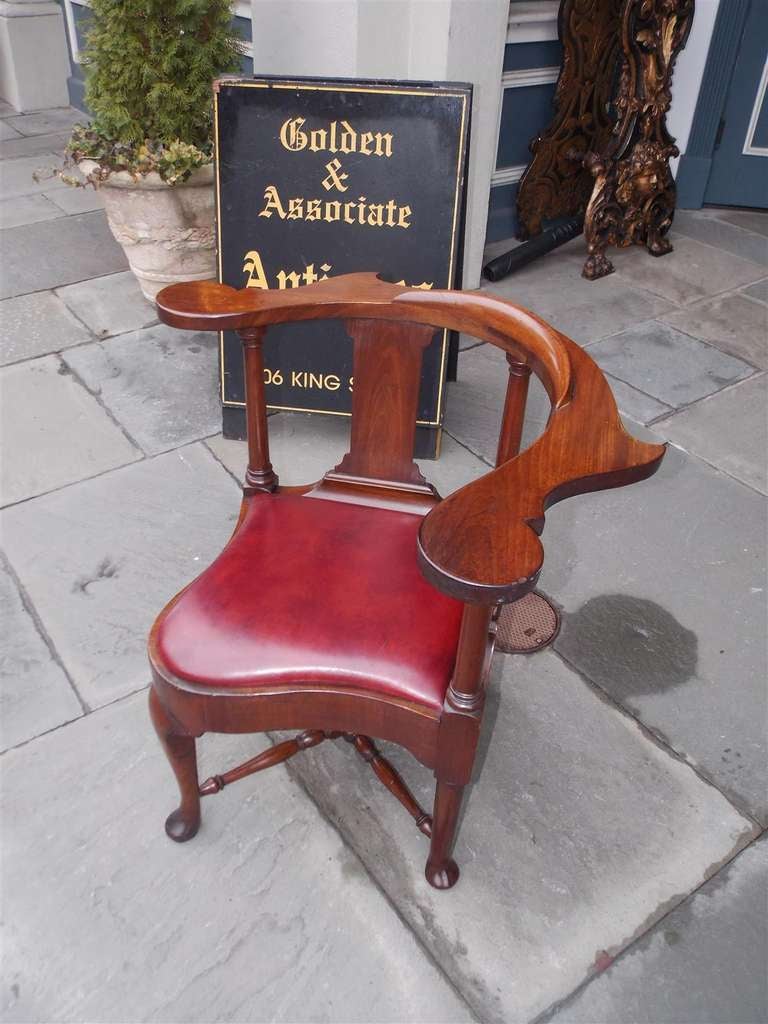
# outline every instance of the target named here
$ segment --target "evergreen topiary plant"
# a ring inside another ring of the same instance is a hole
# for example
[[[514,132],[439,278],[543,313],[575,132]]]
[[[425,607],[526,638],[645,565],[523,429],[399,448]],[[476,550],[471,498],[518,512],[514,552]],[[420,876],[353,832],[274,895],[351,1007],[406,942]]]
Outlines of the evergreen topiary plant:
[[[112,171],[125,170],[140,174],[155,170],[169,185],[186,179],[193,169],[211,161],[211,82],[220,74],[239,70],[242,43],[232,26],[231,0],[90,0],[91,18],[82,59],[86,70],[85,100],[93,118],[91,126],[75,126],[68,148],[70,161],[95,160],[99,165],[98,177],[103,178]]]
[[[65,167],[78,166],[80,179],[57,170],[63,180],[78,186],[90,184],[100,189],[110,229],[122,248],[146,298],[152,302],[159,289],[174,281],[212,279],[216,274],[212,153],[211,84],[217,76],[240,68],[241,42],[232,26],[231,0],[90,0],[91,19],[83,55],[86,74],[86,101],[92,115],[91,125],[75,125],[66,151]]]

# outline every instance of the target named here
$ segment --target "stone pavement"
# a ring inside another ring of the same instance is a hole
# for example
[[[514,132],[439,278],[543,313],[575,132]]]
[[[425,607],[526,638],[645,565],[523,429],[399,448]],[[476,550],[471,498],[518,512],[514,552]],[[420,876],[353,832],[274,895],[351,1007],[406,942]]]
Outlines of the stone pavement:
[[[156,610],[220,550],[237,515],[244,445],[220,437],[215,346],[208,336],[165,329],[144,301],[93,195],[30,178],[59,154],[72,111],[17,116],[0,110],[2,415],[0,604],[4,613],[2,720],[4,1015],[6,1021],[463,1021],[577,1024],[756,1024],[766,1020],[766,825],[765,564],[768,215],[740,211],[679,212],[673,254],[656,261],[638,250],[616,253],[616,275],[591,284],[579,278],[583,243],[578,239],[491,289],[529,307],[584,344],[606,371],[630,430],[671,442],[662,470],[648,483],[564,502],[548,512],[542,587],[563,610],[563,628],[553,647],[534,656],[495,657],[482,751],[456,851],[463,877],[451,893],[436,893],[422,880],[425,841],[345,745],[328,744],[206,801],[201,834],[186,847],[168,843],[161,826],[175,799],[175,785],[146,715],[145,635]],[[442,458],[421,467],[444,494],[487,470],[494,451],[507,372],[495,351],[463,338],[458,382],[450,386]],[[344,452],[346,425],[335,419],[278,414],[270,418],[273,459],[285,484],[313,480]],[[199,743],[203,774],[253,756],[264,739],[210,736]],[[432,779],[406,752],[386,748],[420,797],[427,802]],[[547,409],[541,387],[533,386],[525,441],[542,431]]]

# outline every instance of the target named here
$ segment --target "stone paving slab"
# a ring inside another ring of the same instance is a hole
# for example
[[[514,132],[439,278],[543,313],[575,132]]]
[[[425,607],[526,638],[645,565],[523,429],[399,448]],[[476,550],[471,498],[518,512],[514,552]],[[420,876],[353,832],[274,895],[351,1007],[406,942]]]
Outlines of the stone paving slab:
[[[345,743],[326,744],[291,762],[291,768],[363,861],[416,934],[459,987],[480,1021],[528,1022],[575,989],[605,952],[616,953],[700,882],[752,835],[752,828],[719,793],[649,740],[632,720],[602,700],[549,650],[531,657],[496,658],[477,778],[469,794],[455,853],[463,875],[454,889],[443,894],[428,887],[423,875],[428,843],[399,805]],[[431,773],[395,747],[381,744],[427,807],[434,789]]]
[[[728,222],[755,233],[768,237],[768,213],[754,209],[719,208],[705,211],[713,214],[717,219]]]
[[[58,190],[50,197],[52,201],[67,214],[75,214],[103,209],[104,205],[103,200],[99,192],[91,187],[79,187],[71,186],[63,190]]]
[[[668,299],[632,285],[616,274],[591,282],[580,276],[586,254],[583,239],[576,239],[518,271],[503,281],[494,284],[483,282],[482,289],[530,309],[571,338],[582,344],[587,344],[671,309],[673,305]]]
[[[768,374],[761,374],[718,393],[678,413],[659,424],[659,430],[676,445],[704,459],[711,464],[768,496]]]
[[[484,344],[460,354],[456,381],[447,385],[445,425],[448,432],[493,466],[495,462],[508,379],[508,371],[505,354],[493,345]],[[544,389],[534,374],[530,381],[522,443],[525,448],[543,432],[551,405]]]
[[[657,321],[648,321],[588,346],[589,355],[609,374],[675,408],[691,403],[752,374],[754,369],[744,362],[696,340],[668,325]]]
[[[349,447],[349,421],[336,417],[311,416],[306,414],[280,413],[268,417],[270,458],[283,486],[303,485],[318,480],[339,462]],[[424,475],[444,497],[490,470],[488,466],[444,432],[440,460],[415,460]],[[247,447],[245,442],[226,439],[219,435],[205,441],[215,455],[238,480],[242,481],[247,463]]]
[[[758,1024],[768,1019],[768,919],[766,903],[768,888],[768,841],[764,838],[751,845],[676,909],[607,970],[549,1019],[560,1024],[679,1024],[684,1021],[711,1024]]]
[[[766,275],[764,266],[682,236],[673,235],[674,253],[654,259],[643,247],[635,246],[617,253],[614,263],[621,278],[631,287],[640,287],[664,297],[677,304],[684,305],[757,280]]]
[[[62,357],[101,400],[147,454],[155,454],[215,433],[220,428],[221,418],[217,373],[218,337],[210,332],[195,333],[177,330],[161,324],[65,352]]]
[[[637,423],[648,424],[661,417],[669,414],[673,410],[670,406],[635,388],[621,380],[606,373],[606,378],[616,401],[619,411],[625,416]]]
[[[61,161],[55,153],[49,151],[38,154],[3,161],[0,170],[0,178],[3,198],[7,199],[21,196],[53,192],[69,187],[59,178],[52,174],[52,168],[60,165]],[[34,174],[39,172],[41,180],[35,181]]]
[[[194,445],[67,488],[4,512],[1,521],[5,551],[81,695],[91,707],[103,705],[148,683],[146,640],[151,623],[167,601],[214,559],[226,543],[236,522],[240,502],[237,485],[202,445]]]
[[[715,346],[719,349],[760,368],[768,369],[768,311],[765,307],[738,293],[705,300],[689,308],[673,311],[662,316],[662,320],[685,333]]]
[[[69,133],[53,133],[48,135],[21,137],[0,141],[0,160],[6,160],[21,157],[29,157],[41,154],[56,154],[57,163],[60,163],[69,138]]]
[[[65,107],[63,108],[51,108],[36,113],[22,114],[6,118],[6,123],[24,136],[35,136],[57,132],[68,131],[76,123],[83,123],[88,120],[87,115],[73,107]]]
[[[492,465],[495,461],[508,378],[507,366],[504,354],[493,345],[481,345],[460,355],[457,382],[448,384],[445,423],[447,431],[470,449]],[[621,412],[636,421],[648,423],[671,412],[671,407],[609,375],[608,381]],[[544,431],[550,411],[550,402],[538,378],[533,375],[530,382],[521,446],[527,447]]]
[[[737,256],[760,264],[764,266],[768,265],[768,239],[761,235],[722,220],[716,215],[707,211],[694,211],[678,210],[675,215],[674,226],[674,233],[682,234],[731,253]]]
[[[99,211],[3,230],[0,234],[0,264],[3,268],[0,284],[0,298],[58,287],[97,276],[113,273],[127,269],[127,262],[122,250],[112,235],[103,212]]]
[[[79,717],[82,713],[82,708],[65,674],[38,631],[30,613],[24,606],[15,583],[5,566],[0,561],[0,618],[2,622],[3,642],[0,654],[0,749],[5,750]]]
[[[447,384],[445,411],[445,429],[493,466],[495,460],[508,376],[505,359],[502,353],[499,358],[492,346],[482,345],[460,353],[456,381]],[[531,396],[526,411],[530,419],[533,400]]]
[[[96,337],[100,338],[142,329],[157,322],[157,314],[155,306],[144,298],[136,279],[131,270],[120,273],[99,277],[58,289],[56,294],[81,321],[87,325]]]
[[[9,122],[2,120],[4,121],[0,121],[0,141],[22,138],[23,137],[20,132],[16,131]]]
[[[275,413],[268,417],[270,459],[282,486],[299,486],[317,481],[329,470],[339,463],[349,447],[349,420],[345,418],[292,413]],[[242,483],[247,463],[247,442],[228,439],[219,434],[205,441],[208,446],[236,479]]]
[[[6,299],[0,302],[0,363],[4,365],[61,350],[91,340],[91,334],[76,317],[71,314],[64,303],[51,292],[45,291]]]
[[[764,303],[768,304],[768,278],[764,278],[764,279],[742,290],[747,295]]]
[[[722,791],[768,823],[765,720],[768,707],[765,638],[766,604],[765,579],[766,498],[675,448],[670,448],[657,475],[641,484],[578,497],[549,508],[543,537],[545,559],[540,586],[564,608],[562,629],[554,645],[580,673],[589,678],[706,774]]]
[[[139,454],[120,429],[112,422],[99,404],[66,369],[55,355],[6,367],[0,371],[0,420],[2,424],[3,458],[0,464],[0,503],[8,505],[100,473],[135,460]]]
[[[45,196],[41,195],[22,196],[0,200],[0,229],[4,229],[59,218],[65,215],[59,207]]]
[[[4,1019],[16,1021],[183,1022],[306,1021],[459,1022],[473,1017],[444,976],[427,957],[351,853],[301,790],[278,767],[205,803],[203,828],[194,841],[181,847],[165,838],[162,820],[174,805],[175,782],[149,724],[144,692],[95,713],[4,757],[4,821],[14,823],[4,838]],[[203,741],[202,771],[207,774],[254,755],[261,745],[249,737],[211,737]]]

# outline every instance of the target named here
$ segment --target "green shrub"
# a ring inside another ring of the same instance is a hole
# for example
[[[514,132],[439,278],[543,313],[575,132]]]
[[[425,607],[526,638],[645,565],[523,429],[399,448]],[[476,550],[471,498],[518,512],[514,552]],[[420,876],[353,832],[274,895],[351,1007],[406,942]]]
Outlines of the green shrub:
[[[211,160],[211,83],[218,75],[239,70],[242,43],[231,25],[231,0],[91,0],[91,20],[82,57],[86,73],[85,100],[94,118],[90,127],[76,126],[68,146],[69,162],[96,159],[104,168],[142,173],[154,170],[171,183],[186,178],[193,169]]]

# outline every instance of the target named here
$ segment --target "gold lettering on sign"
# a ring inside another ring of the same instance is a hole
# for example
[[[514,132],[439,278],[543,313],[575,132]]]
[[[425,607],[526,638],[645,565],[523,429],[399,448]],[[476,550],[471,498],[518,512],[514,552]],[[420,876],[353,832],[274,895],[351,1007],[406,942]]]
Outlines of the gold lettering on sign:
[[[277,213],[281,220],[286,218],[286,212],[283,207],[276,186],[272,185],[268,185],[265,190],[264,194],[265,204],[264,208],[260,212],[258,216],[271,217],[273,212]],[[300,213],[297,218],[302,218]]]
[[[292,371],[291,374],[290,386],[305,389],[313,389],[334,391],[338,390],[341,384],[340,378],[334,374],[317,373],[308,371]]]
[[[333,188],[335,188],[342,192],[346,191],[348,187],[342,183],[349,177],[346,172],[341,171],[341,162],[336,157],[326,164],[326,170],[329,172],[327,177],[323,179],[321,183],[328,192]]]
[[[243,271],[248,276],[245,287],[250,288],[252,287],[264,289],[268,289],[269,287],[261,258],[259,252],[254,250],[246,253],[244,258]]]
[[[409,205],[399,205],[393,198],[384,203],[369,203],[365,196],[360,196],[355,200],[349,200],[342,202],[338,200],[308,199],[301,197],[291,197],[285,205],[276,185],[270,184],[264,189],[264,205],[258,216],[269,218],[275,213],[280,219],[335,222],[364,226],[408,229],[411,225],[412,210]]]
[[[281,127],[279,135],[280,141],[284,148],[292,152],[300,152],[307,149],[311,152],[349,153],[359,153],[366,156],[392,157],[393,134],[366,131],[359,134],[346,120],[330,122],[327,127],[304,130],[306,119],[299,117],[287,119]]]
[[[288,271],[281,269],[276,272],[277,289],[281,290],[308,285],[327,278],[333,266],[325,262],[320,264],[316,272],[314,263],[307,264],[303,271]],[[267,291],[270,287],[259,250],[251,250],[244,255],[243,272],[247,276],[245,287],[261,288]]]

